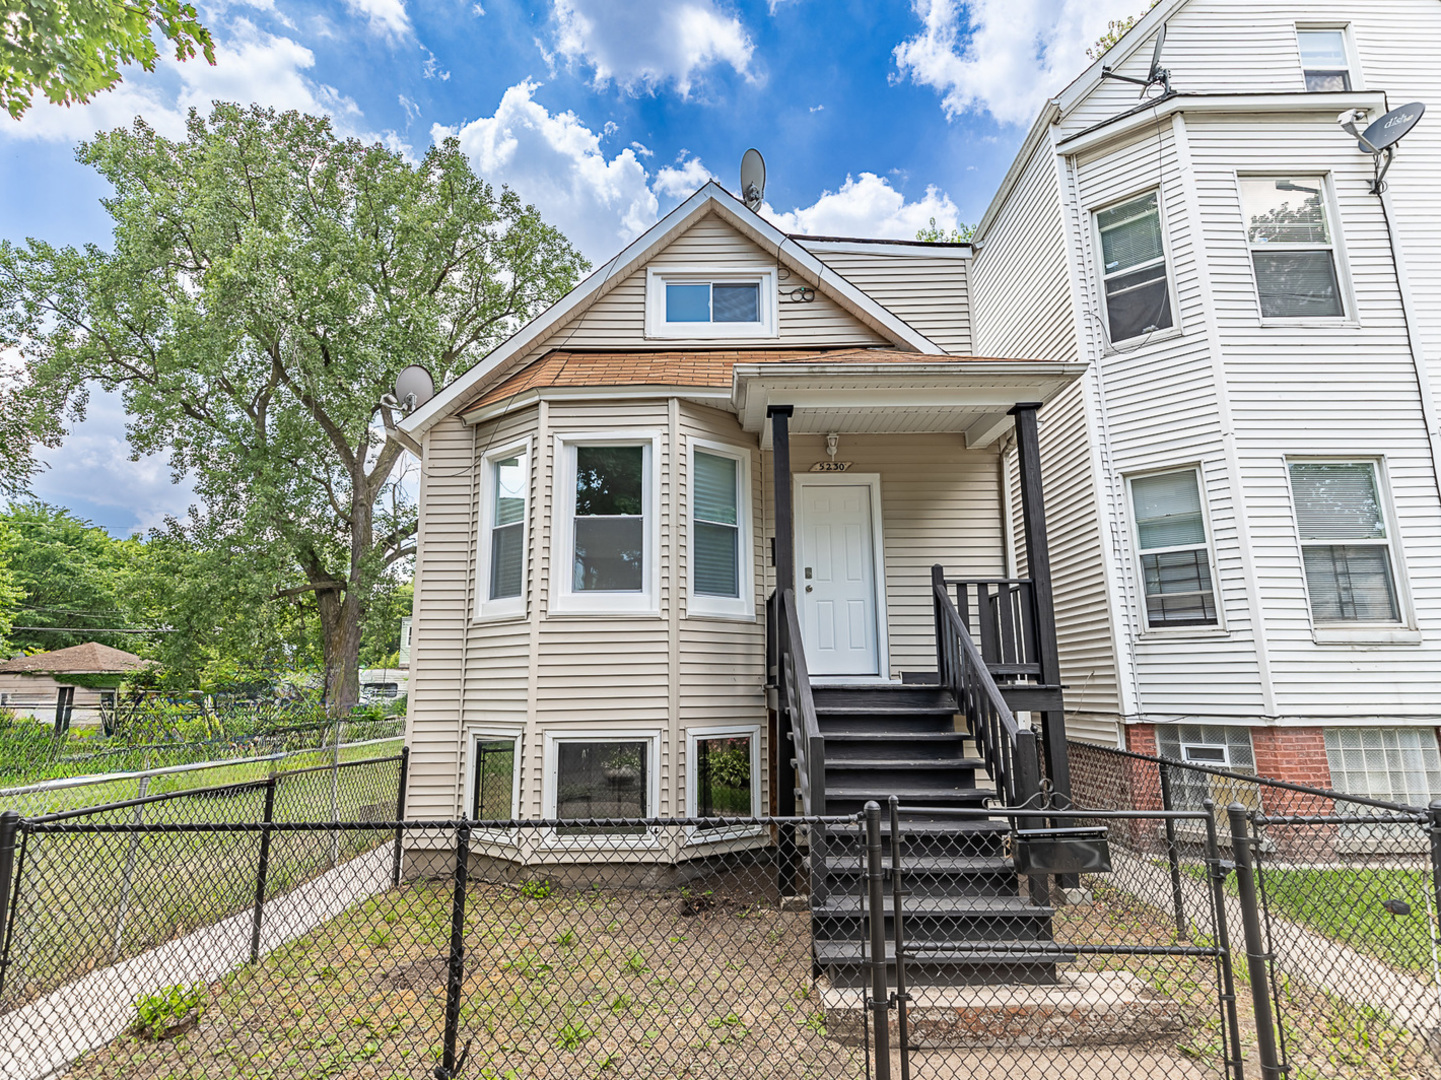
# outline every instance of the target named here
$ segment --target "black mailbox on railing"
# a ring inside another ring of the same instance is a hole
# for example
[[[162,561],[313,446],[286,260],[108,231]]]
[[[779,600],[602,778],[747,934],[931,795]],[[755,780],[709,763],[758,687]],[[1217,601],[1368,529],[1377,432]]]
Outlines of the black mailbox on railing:
[[[1013,858],[1017,873],[1050,875],[1111,872],[1112,868],[1107,831],[1099,827],[1075,827],[1026,830],[1017,830],[1014,836]]]

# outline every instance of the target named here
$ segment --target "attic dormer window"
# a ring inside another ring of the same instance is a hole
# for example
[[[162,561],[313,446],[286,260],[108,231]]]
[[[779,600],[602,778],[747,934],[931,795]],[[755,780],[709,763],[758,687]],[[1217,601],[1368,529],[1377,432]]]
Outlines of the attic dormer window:
[[[771,270],[686,268],[652,269],[648,270],[646,313],[647,336],[667,338],[748,338],[776,336],[775,272]]]

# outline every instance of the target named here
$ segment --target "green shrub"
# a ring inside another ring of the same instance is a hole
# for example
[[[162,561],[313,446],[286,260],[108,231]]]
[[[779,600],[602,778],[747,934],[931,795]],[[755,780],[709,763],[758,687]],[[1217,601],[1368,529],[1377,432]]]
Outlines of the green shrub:
[[[177,984],[162,988],[152,993],[139,996],[136,1000],[137,1017],[132,1029],[138,1034],[153,1039],[159,1039],[175,1032],[177,1028],[199,1019],[204,1011],[205,985],[197,982],[189,985]]]

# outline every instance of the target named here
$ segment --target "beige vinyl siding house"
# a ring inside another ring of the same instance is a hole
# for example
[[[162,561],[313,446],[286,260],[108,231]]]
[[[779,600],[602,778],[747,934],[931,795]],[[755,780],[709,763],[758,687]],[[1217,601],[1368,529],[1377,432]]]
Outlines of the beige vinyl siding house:
[[[681,816],[715,812],[721,798],[701,785],[698,753],[748,753],[753,765],[749,792],[725,792],[726,813],[770,812],[785,805],[775,783],[777,724],[767,693],[767,599],[780,583],[799,595],[812,669],[842,683],[896,684],[904,674],[936,671],[931,566],[941,563],[951,578],[1002,578],[1012,561],[1002,443],[1016,402],[1049,402],[1079,375],[1080,365],[1047,359],[995,360],[970,355],[969,248],[786,238],[710,184],[481,364],[404,421],[401,431],[419,447],[423,461],[408,723],[411,759],[407,814],[416,818]],[[777,582],[776,407],[784,405],[794,499],[796,581]],[[586,845],[541,837],[522,850],[493,835],[484,843],[509,859],[586,858]],[[636,857],[676,858],[645,848]]]
[[[1441,314],[1426,298],[1441,280],[1436,169],[1441,160],[1441,130],[1424,120],[1401,144],[1382,196],[1371,195],[1373,163],[1335,123],[1342,109],[1360,108],[1374,118],[1404,102],[1441,100],[1441,75],[1430,61],[1441,32],[1441,7],[1417,0],[1242,3],[1238,0],[1162,0],[1103,59],[1119,73],[1145,78],[1158,28],[1169,27],[1163,57],[1175,93],[1138,108],[1135,86],[1101,77],[1101,60],[1044,109],[1016,169],[981,223],[972,274],[980,347],[1023,354],[1038,320],[987,283],[999,263],[1038,256],[1059,233],[1070,269],[1070,285],[1047,293],[1069,310],[1079,358],[1088,361],[1080,409],[1051,408],[1044,437],[1089,449],[1089,468],[1050,487],[1092,491],[1101,543],[1078,602],[1056,606],[1073,708],[1085,694],[1074,687],[1099,665],[1077,657],[1115,655],[1115,711],[1070,726],[1077,735],[1175,753],[1215,740],[1217,729],[1245,729],[1259,771],[1325,781],[1343,745],[1363,744],[1381,788],[1359,793],[1426,801],[1437,792],[1409,791],[1407,775],[1437,763],[1435,674],[1441,667],[1441,503],[1437,385]],[[1122,283],[1164,280],[1165,304],[1146,332],[1128,332]],[[1345,56],[1344,70],[1308,81],[1301,35],[1325,31]],[[1349,526],[1308,496],[1319,470],[1349,491]],[[1034,188],[1054,176],[1055,203],[1038,226]],[[1407,768],[1388,767],[1385,746],[1406,744]],[[1305,228],[1278,226],[1275,207],[1304,216]],[[1191,600],[1167,600],[1158,590],[1161,573]],[[1305,750],[1300,763],[1279,751],[1282,739]],[[1169,543],[1150,514],[1163,514],[1173,525]]]

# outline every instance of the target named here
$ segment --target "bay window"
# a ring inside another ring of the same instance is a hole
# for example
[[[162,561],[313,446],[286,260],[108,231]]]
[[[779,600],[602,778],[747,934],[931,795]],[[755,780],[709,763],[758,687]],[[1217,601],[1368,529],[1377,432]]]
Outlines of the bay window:
[[[1322,176],[1240,177],[1240,196],[1262,318],[1341,318],[1344,314],[1336,261],[1333,232],[1328,216],[1325,180]]]
[[[481,475],[481,509],[477,592],[479,617],[519,616],[525,612],[525,581],[527,561],[527,510],[530,481],[528,446],[518,446],[491,452],[483,457]]]
[[[692,441],[689,478],[690,514],[689,556],[690,580],[687,614],[746,617],[753,613],[752,555],[748,524],[749,456],[745,451],[715,444]]]
[[[1139,198],[1099,211],[1095,216],[1101,249],[1108,339],[1112,344],[1171,327],[1173,322],[1158,192],[1152,192]]]

